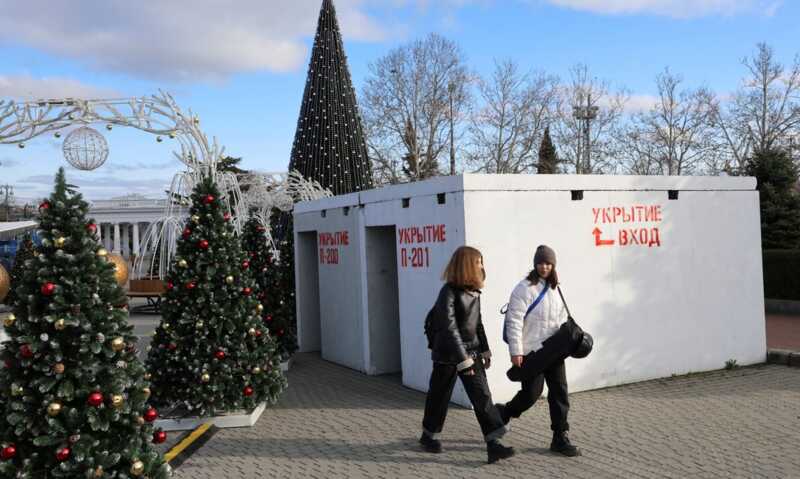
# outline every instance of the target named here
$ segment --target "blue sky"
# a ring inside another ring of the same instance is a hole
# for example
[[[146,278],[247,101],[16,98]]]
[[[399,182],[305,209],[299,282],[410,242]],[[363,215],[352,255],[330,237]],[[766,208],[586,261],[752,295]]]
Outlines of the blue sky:
[[[89,97],[126,97],[150,94],[160,89],[173,93],[180,106],[197,112],[208,136],[216,136],[230,154],[244,157],[244,167],[266,171],[284,171],[287,166],[305,78],[309,52],[321,0],[187,0],[130,2],[75,0],[71,2],[0,0],[0,99],[76,96]],[[335,0],[355,87],[360,91],[370,63],[397,46],[435,31],[458,43],[466,53],[468,66],[481,75],[491,70],[494,58],[512,58],[525,69],[540,69],[565,78],[572,64],[586,63],[594,75],[629,90],[635,103],[655,95],[654,78],[666,66],[683,76],[687,86],[705,86],[722,95],[735,89],[745,72],[739,61],[763,41],[774,47],[777,59],[788,64],[800,50],[800,0]],[[152,136],[133,130],[116,129],[105,133],[111,151],[106,165],[92,172],[67,171],[70,179],[92,200],[134,192],[157,198],[181,166],[172,156],[170,140],[157,144]],[[21,201],[47,195],[57,166],[65,165],[57,139],[40,137],[24,149],[0,144],[0,184],[13,184]]]

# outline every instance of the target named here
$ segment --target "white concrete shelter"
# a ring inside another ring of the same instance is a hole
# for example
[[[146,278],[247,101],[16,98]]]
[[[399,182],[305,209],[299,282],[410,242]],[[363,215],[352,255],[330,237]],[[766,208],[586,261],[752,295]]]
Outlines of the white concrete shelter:
[[[454,249],[466,243],[482,251],[488,278],[481,298],[483,320],[494,358],[488,377],[495,401],[508,401],[520,386],[504,377],[510,362],[502,334],[503,316],[499,313],[514,286],[530,271],[535,246],[546,243],[557,251],[557,269],[570,310],[580,325],[595,337],[595,349],[586,360],[567,359],[567,373],[571,392],[720,368],[731,358],[744,365],[765,361],[766,349],[758,193],[754,177],[595,176],[587,175],[488,175],[464,174],[393,186],[297,204],[294,211],[298,332],[300,351],[321,351],[322,358],[369,374],[402,373],[403,385],[426,392],[432,363],[423,332],[423,321],[442,284],[441,274]],[[465,406],[469,401],[459,384],[452,400]]]

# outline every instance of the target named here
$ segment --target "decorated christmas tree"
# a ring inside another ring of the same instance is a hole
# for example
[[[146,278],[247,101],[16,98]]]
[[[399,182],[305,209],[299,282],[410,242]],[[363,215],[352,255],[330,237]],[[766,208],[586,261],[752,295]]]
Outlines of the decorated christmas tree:
[[[293,298],[294,285],[293,274],[287,278],[288,271],[275,256],[267,243],[266,229],[256,218],[252,218],[247,222],[242,238],[243,247],[249,256],[250,265],[260,290],[258,298],[263,306],[262,316],[264,323],[278,343],[280,348],[281,358],[286,359],[297,350],[296,342],[294,301],[287,301],[285,297]]]
[[[16,300],[17,296],[15,289],[22,284],[22,280],[24,272],[24,266],[27,260],[34,258],[35,252],[34,245],[29,234],[26,234],[22,241],[19,243],[10,277],[11,277],[11,286],[9,292],[4,301],[6,305],[13,305]]]
[[[259,288],[251,272],[251,262],[242,250],[221,200],[219,190],[209,175],[195,187],[191,197],[190,219],[177,243],[176,257],[166,278],[166,297],[162,307],[162,321],[154,334],[147,362],[152,378],[156,404],[184,408],[192,414],[204,416],[239,409],[250,409],[262,402],[274,402],[287,384],[281,370],[278,346],[261,320],[262,306],[258,300]]]
[[[367,152],[363,129],[334,7],[332,0],[323,0],[321,8],[314,43],[310,59],[308,73],[290,160],[289,171],[297,170],[307,179],[315,180],[338,195],[372,188],[372,171]]]
[[[9,338],[1,354],[5,365],[0,371],[0,477],[19,478],[136,477],[163,478],[169,476],[169,467],[150,443],[164,442],[165,432],[152,430],[158,412],[146,404],[151,393],[143,365],[136,357],[136,338],[127,322],[127,298],[114,279],[114,266],[106,260],[107,252],[95,240],[96,225],[86,219],[88,205],[67,181],[61,168],[56,176],[55,191],[39,208],[42,243],[38,256],[25,261],[12,316],[4,321]]]

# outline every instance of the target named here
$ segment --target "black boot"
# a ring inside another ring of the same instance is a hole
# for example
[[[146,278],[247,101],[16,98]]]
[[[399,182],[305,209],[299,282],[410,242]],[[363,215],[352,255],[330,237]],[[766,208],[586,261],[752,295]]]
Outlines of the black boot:
[[[576,446],[572,445],[569,439],[567,431],[554,431],[553,438],[551,443],[550,450],[570,457],[581,456],[581,451]]]
[[[488,463],[491,464],[496,462],[501,459],[511,458],[515,453],[513,447],[506,447],[501,444],[498,440],[492,440],[487,443]]]
[[[506,405],[501,403],[498,403],[494,405],[497,409],[504,425],[506,425],[510,422],[511,418],[507,409]]]
[[[441,453],[442,451],[441,442],[428,436],[427,434],[423,433],[420,438],[419,441],[425,451],[431,453]]]

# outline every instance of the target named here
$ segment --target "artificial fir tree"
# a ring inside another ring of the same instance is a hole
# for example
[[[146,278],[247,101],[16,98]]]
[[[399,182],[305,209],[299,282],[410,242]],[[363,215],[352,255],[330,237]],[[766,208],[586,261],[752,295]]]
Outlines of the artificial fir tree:
[[[757,178],[757,186],[760,196],[762,243],[762,249],[800,249],[800,194],[795,190],[798,180],[798,170],[789,154],[782,150],[774,149],[755,153],[747,163],[745,169],[746,174]]]
[[[366,147],[362,124],[348,67],[334,7],[332,0],[323,0],[319,16],[317,29],[311,54],[307,78],[290,159],[289,171],[296,170],[305,178],[317,181],[337,195],[372,188],[372,170]]]
[[[190,219],[177,243],[176,257],[166,278],[166,295],[162,308],[162,321],[157,328],[151,344],[147,365],[152,374],[155,401],[158,405],[184,407],[192,413],[203,416],[239,409],[251,409],[263,401],[274,402],[287,384],[281,371],[278,346],[261,320],[262,307],[257,300],[259,289],[251,273],[251,264],[234,233],[229,214],[225,212],[217,187],[210,176],[205,176],[194,189],[191,198]]]
[[[282,359],[286,359],[297,350],[295,323],[293,269],[290,274],[279,258],[291,258],[291,251],[279,254],[277,259],[267,244],[266,235],[266,229],[256,218],[250,218],[245,227],[242,237],[242,245],[249,257],[250,265],[260,290],[258,298],[263,306],[262,317],[271,334],[275,337],[279,345]],[[293,298],[287,302],[286,297]]]
[[[136,337],[127,321],[127,298],[114,279],[113,264],[107,261],[107,252],[95,240],[96,224],[86,220],[88,206],[67,182],[62,168],[56,176],[54,193],[38,207],[42,244],[36,257],[25,261],[12,316],[4,322],[10,338],[4,345],[2,355],[5,367],[0,370],[0,435],[0,476],[10,478],[122,478],[135,477],[166,478],[170,468],[150,443],[165,440],[163,431],[154,431],[152,423],[158,413],[146,404],[151,391],[143,365],[136,357]]]
[[[558,173],[558,166],[559,160],[549,132],[549,127],[546,127],[544,133],[538,155],[539,161],[537,167],[537,174],[554,174]]]
[[[13,305],[16,300],[17,296],[15,289],[22,284],[22,280],[24,272],[24,265],[27,260],[34,258],[35,250],[33,242],[30,235],[26,234],[23,239],[19,244],[15,257],[14,264],[10,275],[11,279],[11,288],[5,299],[5,305]]]

